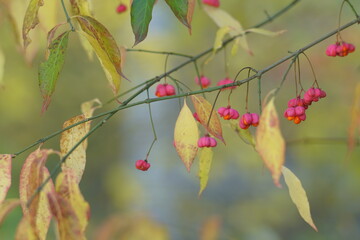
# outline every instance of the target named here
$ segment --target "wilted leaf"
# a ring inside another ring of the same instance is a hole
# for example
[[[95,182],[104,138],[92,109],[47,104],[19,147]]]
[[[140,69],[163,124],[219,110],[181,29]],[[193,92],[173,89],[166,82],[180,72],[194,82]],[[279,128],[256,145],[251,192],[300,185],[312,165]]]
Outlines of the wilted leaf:
[[[198,127],[190,109],[188,107],[184,99],[184,104],[177,119],[174,131],[174,142],[176,150],[188,171],[189,171],[195,157],[198,149],[197,144],[199,137]]]
[[[217,216],[212,216],[208,218],[207,218],[204,223],[201,229],[201,233],[200,240],[217,240],[219,239],[221,222],[220,218]]]
[[[230,125],[231,127],[245,143],[250,145],[254,147],[255,147],[255,140],[249,129],[243,129],[239,127],[239,122],[236,120],[230,120]]]
[[[76,16],[76,18],[79,22],[82,29],[85,33],[84,35],[92,46],[98,57],[98,58],[102,65],[104,71],[114,94],[118,93],[120,87],[120,83],[122,74],[121,69],[121,57],[119,49],[113,37],[107,29],[99,22],[93,18],[89,16]]]
[[[24,42],[24,46],[25,50],[27,47],[31,42],[31,40],[28,35],[29,35],[30,30],[36,27],[36,26],[39,22],[38,16],[38,12],[40,7],[43,6],[44,2],[43,0],[30,0],[28,7],[26,11],[23,23],[22,33]]]
[[[133,32],[135,36],[135,41],[134,46],[141,42],[142,41],[146,38],[148,31],[148,27],[150,22],[152,18],[152,12],[155,1],[156,0],[133,0],[131,7],[131,24]]]
[[[4,81],[3,81],[5,66],[5,56],[1,48],[0,51],[0,88],[4,86]]]
[[[212,113],[211,118],[209,123],[209,119],[212,108],[212,105],[204,98],[200,96],[198,96],[192,95],[191,98],[195,108],[195,110],[198,115],[201,124],[206,128],[209,133],[219,139],[225,143],[224,139],[222,135],[222,128],[221,123],[215,110]]]
[[[70,206],[73,210],[79,225],[81,234],[84,234],[88,221],[90,213],[90,208],[88,203],[84,199],[82,195],[77,181],[77,177],[72,169],[66,169],[61,173],[59,174],[56,180],[56,191],[58,195],[59,195],[70,204]]]
[[[285,142],[280,131],[278,115],[275,108],[274,103],[274,98],[273,96],[265,107],[260,117],[259,124],[256,131],[256,149],[262,158],[265,164],[270,171],[275,185],[281,187],[279,180],[281,173],[282,167],[285,160]]]
[[[11,172],[12,162],[12,158],[11,154],[0,154],[0,204],[3,202],[6,197],[8,191],[11,185]]]
[[[189,22],[188,21],[188,0],[165,0],[167,4],[171,9],[174,14],[179,20],[182,23],[191,30],[191,26]]]
[[[18,226],[16,231],[15,240],[37,240],[39,239],[36,234],[27,216],[23,216]]]
[[[188,24],[190,25],[189,32],[191,35],[191,25],[194,12],[196,3],[196,0],[188,0],[188,4],[187,19]]]
[[[4,201],[0,204],[0,227],[4,219],[9,213],[13,209],[19,205],[20,205],[20,200],[18,199],[8,199]]]
[[[50,45],[48,49],[50,52],[46,61],[40,64],[39,71],[39,84],[42,96],[43,96],[43,101],[42,112],[46,111],[47,108],[50,103],[52,94],[55,90],[57,80],[64,63],[65,55],[67,48],[68,43],[69,31],[62,34],[55,39]]]
[[[302,185],[300,180],[298,179],[294,173],[284,166],[282,168],[282,172],[284,176],[285,182],[289,189],[289,193],[292,200],[296,206],[302,218],[316,231],[318,231],[318,230],[313,221],[311,215],[309,203],[306,192],[305,191]]]
[[[216,8],[204,5],[203,8],[210,18],[216,23],[219,28],[228,27],[232,30],[229,33],[231,37],[238,36],[239,36],[238,40],[234,43],[238,44],[248,52],[248,54],[253,55],[253,54],[248,45],[245,34],[243,28],[238,20],[234,19],[230,14],[223,10],[219,8]]]
[[[359,135],[357,129],[360,129],[360,83],[358,83],[356,87],[355,92],[354,101],[352,106],[351,119],[350,124],[348,130],[348,145],[347,156],[349,157],[355,146]]]
[[[91,100],[83,103],[81,105],[81,111],[86,119],[87,119],[93,116],[93,112],[97,109],[102,107],[102,104],[100,100],[96,98],[96,99]],[[85,123],[86,127],[86,131],[87,133],[90,129],[91,121],[88,121]]]
[[[45,165],[48,155],[55,153],[52,149],[37,149],[28,156],[23,165],[20,175],[20,187],[19,185],[21,205],[23,210],[23,214],[27,217],[36,235],[40,239],[46,239],[46,236],[51,219],[51,215],[46,195],[54,191],[54,186],[51,179],[44,187],[41,192],[35,195],[36,191],[38,188],[50,174],[49,174],[48,170]],[[31,203],[29,207],[27,205],[30,199]]]
[[[201,151],[199,159],[199,175],[198,173],[200,180],[200,190],[198,195],[200,196],[206,187],[207,185],[210,171],[213,157],[213,153],[212,148],[210,148],[204,147],[206,148],[202,148]]]
[[[77,179],[77,183],[79,183],[82,177],[85,168],[86,162],[86,156],[87,140],[85,140],[71,153],[63,164],[62,167],[63,170],[69,168],[73,170],[75,174]],[[86,135],[90,127],[84,123],[78,125],[63,132],[62,133],[60,139],[60,144],[61,156],[63,157]],[[85,115],[78,115],[68,120],[63,124],[63,129],[78,122],[85,120]]]

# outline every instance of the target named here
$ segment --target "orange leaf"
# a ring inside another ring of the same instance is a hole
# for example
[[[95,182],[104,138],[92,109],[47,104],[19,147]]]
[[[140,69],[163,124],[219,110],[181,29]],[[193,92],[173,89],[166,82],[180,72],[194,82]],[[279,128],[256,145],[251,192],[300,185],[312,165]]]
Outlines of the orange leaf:
[[[222,128],[221,123],[217,115],[215,110],[212,112],[210,122],[209,119],[212,108],[212,105],[204,98],[200,96],[195,96],[194,94],[191,98],[195,108],[196,112],[198,115],[201,124],[206,128],[209,133],[219,139],[225,143],[224,139],[222,135]]]
[[[11,172],[12,160],[12,156],[9,154],[0,154],[0,204],[3,202],[11,185]]]
[[[4,219],[7,215],[13,209],[19,205],[20,205],[20,200],[18,199],[8,199],[4,201],[0,204],[0,227]]]
[[[184,99],[184,104],[177,119],[174,131],[174,142],[176,150],[188,171],[189,171],[198,150],[197,143],[199,136],[198,127],[190,109],[188,107]]]
[[[357,132],[357,129],[360,129],[360,83],[358,83],[355,90],[354,102],[353,103],[351,117],[351,121],[348,130],[348,145],[347,156],[349,157],[355,146],[356,142],[356,140],[359,135]]]
[[[274,183],[277,187],[281,187],[279,180],[281,173],[282,167],[285,160],[285,142],[280,131],[278,115],[275,108],[274,103],[274,99],[273,96],[263,110],[259,121],[259,125],[256,132],[256,144],[255,148],[262,158],[265,164],[270,171],[271,172]]]
[[[25,161],[22,168],[20,175],[20,187],[19,185],[21,205],[23,210],[23,214],[27,217],[38,239],[46,239],[47,232],[51,219],[51,215],[46,195],[50,192],[54,192],[54,186],[51,179],[44,187],[41,192],[35,195],[37,189],[44,181],[49,175],[48,169],[45,167],[45,163],[49,154],[56,153],[50,149],[38,149],[30,154]],[[31,200],[31,203],[29,207],[27,205],[29,200]]]

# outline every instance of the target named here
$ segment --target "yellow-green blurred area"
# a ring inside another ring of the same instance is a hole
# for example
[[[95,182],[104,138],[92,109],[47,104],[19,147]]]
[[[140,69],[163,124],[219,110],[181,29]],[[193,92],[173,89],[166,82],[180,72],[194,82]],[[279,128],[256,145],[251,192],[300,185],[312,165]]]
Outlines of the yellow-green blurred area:
[[[282,117],[288,100],[295,97],[294,72],[290,72],[275,101],[281,122],[281,127],[285,140],[294,142],[287,146],[285,165],[299,177],[308,195],[313,218],[320,232],[315,232],[301,218],[289,196],[287,188],[282,178],[283,189],[276,188],[267,169],[251,146],[247,145],[232,131],[227,122],[223,121],[225,144],[219,143],[214,152],[214,158],[208,185],[201,197],[198,197],[199,184],[197,175],[198,163],[196,159],[189,174],[172,146],[173,131],[180,108],[179,101],[175,99],[151,104],[158,139],[148,159],[152,167],[145,173],[134,168],[136,159],[144,159],[153,139],[153,135],[147,105],[141,105],[120,111],[89,138],[86,169],[80,185],[83,194],[91,207],[91,216],[87,232],[88,239],[175,239],[201,239],[278,240],[332,240],[360,238],[360,152],[358,148],[345,160],[348,133],[355,88],[360,79],[359,50],[343,58],[325,56],[326,47],[337,40],[334,36],[305,52],[313,64],[319,86],[327,92],[327,97],[311,105],[307,112],[307,120],[296,126]],[[19,50],[4,7],[0,12],[0,46],[5,57],[3,87],[0,91],[0,153],[15,153],[41,138],[61,129],[63,122],[80,113],[80,103],[99,97],[104,104],[113,97],[104,73],[97,59],[90,61],[81,46],[78,33],[71,33],[64,66],[47,112],[40,114],[42,100],[38,86],[37,69],[44,57],[47,31],[55,24],[66,21],[59,1],[45,1],[45,6],[40,9],[40,27],[30,33],[32,41],[28,50],[28,59],[34,58],[30,65]],[[263,27],[271,31],[288,30],[276,38],[253,34],[246,35],[255,56],[249,56],[242,48],[234,57],[227,46],[228,75],[233,78],[240,69],[247,66],[261,69],[337,28],[339,11],[342,1],[320,0],[316,1],[302,0],[286,13]],[[174,16],[163,0],[155,5],[147,39],[134,48],[158,51],[168,51],[194,55],[212,47],[217,27],[197,5],[193,19],[192,35]],[[123,72],[130,81],[123,80],[120,93],[147,80],[164,73],[166,55],[132,52],[127,52]],[[134,41],[130,23],[130,13],[117,14],[115,10],[120,1],[108,0],[93,0],[92,4],[96,19],[107,27],[120,46],[131,47]],[[250,1],[222,0],[221,6],[248,28],[264,20],[289,3],[291,0]],[[213,86],[226,76],[224,51],[220,51],[213,60],[202,68],[205,57],[198,61],[201,71],[212,80]],[[262,96],[279,85],[290,62],[286,62],[262,76]],[[0,227],[0,239],[13,239],[22,211],[18,208],[11,212]],[[33,148],[13,159],[12,186],[8,194],[8,198],[18,198],[19,175],[22,164]],[[199,88],[194,81],[196,74],[194,64],[190,64],[171,75],[194,90]],[[314,78],[307,60],[300,56],[301,82],[305,89],[311,87]],[[231,96],[231,106],[245,114],[245,85],[241,85]],[[342,39],[360,47],[359,26],[355,25],[341,32]],[[12,0],[12,8],[19,30],[26,8],[26,0]],[[258,81],[251,81],[249,96],[249,112],[258,112]],[[167,71],[186,61],[183,57],[169,56],[167,64]],[[349,7],[345,4],[340,23],[345,23],[356,18]],[[59,137],[54,137],[41,147],[59,150]],[[228,91],[220,94],[215,109],[228,104]],[[94,114],[109,111],[119,104],[111,101]],[[52,156],[46,163],[51,171],[59,158]],[[147,99],[146,91],[131,102]],[[56,239],[51,226],[47,239]],[[215,93],[205,95],[211,103],[215,98]],[[58,34],[70,28],[67,24],[58,29]],[[218,238],[212,238],[210,233],[218,228]],[[360,13],[360,3],[354,0],[353,5]],[[154,97],[155,87],[151,87],[149,96]],[[320,140],[334,138],[341,141],[332,142]],[[315,139],[307,143],[292,140]],[[238,79],[246,78],[247,73],[243,72]],[[124,102],[129,94],[119,99]]]

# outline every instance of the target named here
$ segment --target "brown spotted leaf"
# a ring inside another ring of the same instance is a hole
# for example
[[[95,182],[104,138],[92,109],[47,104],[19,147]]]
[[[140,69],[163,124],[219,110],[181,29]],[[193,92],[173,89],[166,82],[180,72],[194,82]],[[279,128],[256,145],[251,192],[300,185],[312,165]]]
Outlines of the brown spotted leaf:
[[[285,142],[281,133],[279,123],[278,115],[275,108],[274,101],[274,97],[272,97],[265,107],[260,117],[259,124],[256,131],[256,144],[255,148],[260,155],[264,162],[266,166],[270,171],[275,185],[281,188],[281,184],[279,183],[279,179],[281,175],[282,167],[285,160]]]
[[[12,158],[11,154],[0,154],[0,204],[3,202],[6,197],[8,191],[11,185],[11,172],[12,162]]]
[[[191,98],[197,114],[198,114],[199,119],[201,124],[206,128],[209,133],[219,139],[225,143],[224,139],[222,135],[222,128],[221,123],[215,110],[211,113],[212,106],[206,99],[200,96],[195,96],[194,94]],[[211,118],[209,122],[210,114]]]
[[[196,155],[198,148],[197,144],[199,137],[199,133],[197,124],[193,116],[191,111],[187,105],[184,99],[184,104],[181,110],[177,119],[174,131],[174,144],[178,154],[183,162],[187,170],[189,171]]]
[[[22,33],[24,42],[24,48],[26,49],[27,47],[31,42],[29,35],[30,30],[36,27],[36,26],[39,22],[38,16],[38,12],[40,7],[43,6],[44,2],[43,0],[30,0],[28,7],[26,11],[23,23]]]

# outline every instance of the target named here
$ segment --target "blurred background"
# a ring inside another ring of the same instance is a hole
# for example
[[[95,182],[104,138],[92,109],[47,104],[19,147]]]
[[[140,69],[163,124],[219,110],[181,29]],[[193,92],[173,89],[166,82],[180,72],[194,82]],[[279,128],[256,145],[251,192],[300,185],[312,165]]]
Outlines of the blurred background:
[[[151,168],[145,173],[134,168],[135,160],[144,159],[153,138],[147,105],[141,105],[121,111],[90,137],[87,153],[87,165],[80,187],[85,198],[91,206],[91,216],[87,232],[88,239],[105,239],[110,231],[120,229],[111,239],[212,239],[201,232],[218,229],[218,239],[265,240],[310,239],[319,240],[360,239],[360,152],[357,147],[349,159],[345,160],[347,135],[350,122],[355,88],[360,76],[359,51],[342,58],[325,56],[325,48],[337,40],[334,36],[305,52],[314,66],[318,81],[329,96],[309,107],[306,122],[296,125],[282,117],[288,100],[295,97],[294,75],[291,71],[276,100],[284,138],[292,143],[287,146],[285,165],[301,179],[308,196],[314,221],[319,230],[318,234],[303,221],[291,200],[285,185],[280,189],[273,185],[270,174],[253,148],[245,144],[223,120],[224,135],[227,145],[219,144],[215,151],[213,163],[207,188],[199,199],[198,164],[196,160],[189,174],[172,146],[173,131],[180,107],[177,99],[151,104],[158,138],[149,157]],[[77,34],[71,34],[65,64],[47,113],[40,114],[42,99],[38,88],[37,71],[39,64],[44,58],[47,31],[57,23],[66,21],[59,2],[46,1],[40,12],[41,27],[30,34],[33,40],[26,61],[18,50],[16,40],[3,8],[0,12],[0,46],[5,57],[3,86],[0,90],[0,153],[13,153],[61,128],[64,121],[80,113],[80,103],[96,98],[105,103],[113,97],[98,60],[90,61],[81,46]],[[224,52],[220,52],[211,62],[203,67],[203,73],[212,80],[213,85],[227,75],[233,78],[240,69],[247,66],[261,69],[337,28],[341,1],[315,0],[302,0],[292,9],[262,28],[274,31],[287,30],[283,35],[273,38],[249,33],[248,42],[255,56],[250,56],[241,48],[236,56],[231,56],[227,47],[228,74],[225,69]],[[217,27],[197,5],[193,20],[192,36],[174,17],[163,0],[155,5],[147,39],[134,48],[161,51],[169,51],[195,55],[211,47],[215,38]],[[127,52],[124,73],[131,81],[122,81],[121,92],[163,73],[166,55]],[[129,11],[118,15],[115,10],[121,1],[100,1],[92,0],[92,4],[96,18],[108,28],[120,46],[131,47],[134,41]],[[289,3],[290,0],[255,1],[221,1],[221,7],[241,22],[245,29],[262,21]],[[289,61],[263,75],[262,82],[263,97],[272,89],[278,87]],[[6,219],[0,228],[0,239],[13,239],[22,212],[18,207]],[[34,148],[13,159],[13,182],[8,197],[18,198],[18,178],[23,161]],[[193,82],[196,73],[192,63],[171,75],[194,89],[200,88]],[[241,113],[245,113],[245,84],[232,93],[231,104]],[[355,25],[340,33],[345,41],[360,47],[360,28]],[[314,78],[307,61],[301,57],[301,79],[305,90],[312,85]],[[27,5],[21,0],[12,0],[12,7],[19,29]],[[249,109],[252,113],[258,111],[257,82],[250,83]],[[340,142],[326,144],[322,141],[309,144],[294,141],[309,138],[339,138]],[[170,55],[166,68],[171,69],[187,59]],[[346,4],[341,19],[342,24],[351,21],[355,16]],[[45,143],[44,148],[59,149],[59,137]],[[227,94],[221,94],[216,107],[227,106]],[[104,112],[116,107],[118,103],[110,102],[96,112]],[[46,163],[51,170],[59,159],[53,155]],[[216,93],[208,93],[208,100],[213,101]],[[55,239],[52,228],[47,239]],[[147,94],[142,94],[134,101],[145,99]],[[352,1],[359,13],[360,3]],[[149,94],[154,97],[154,87]],[[61,30],[68,30],[66,24]],[[245,72],[239,78],[246,78]],[[197,63],[202,65],[204,58]]]

